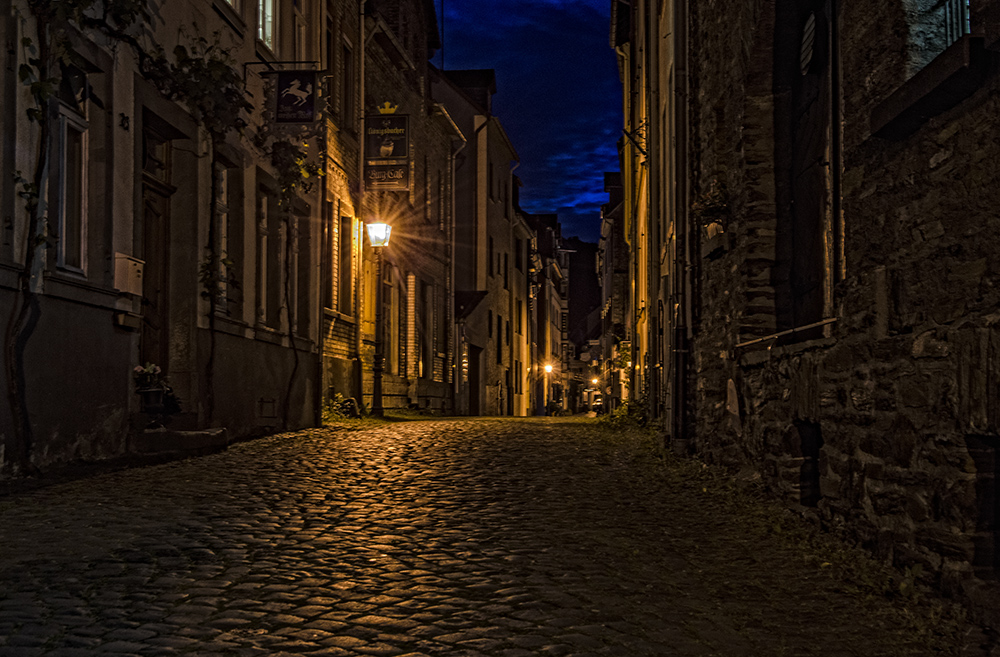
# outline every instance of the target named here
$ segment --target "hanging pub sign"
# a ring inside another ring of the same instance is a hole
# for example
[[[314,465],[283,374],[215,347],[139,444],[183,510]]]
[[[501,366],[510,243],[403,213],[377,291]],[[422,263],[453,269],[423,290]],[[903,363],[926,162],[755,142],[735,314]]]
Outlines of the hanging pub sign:
[[[372,190],[395,191],[406,191],[410,190],[409,175],[409,163],[405,161],[399,164],[385,164],[368,162],[365,167],[366,181],[366,188]]]
[[[385,159],[405,159],[409,157],[408,147],[409,143],[408,115],[392,115],[371,116],[365,119],[365,157],[370,160]]]
[[[316,100],[316,71],[312,70],[277,71],[275,123],[311,123],[315,120]]]
[[[381,114],[366,118],[364,141],[365,165],[365,184],[368,189],[390,191],[408,191],[410,186],[409,139],[409,124],[407,115]]]

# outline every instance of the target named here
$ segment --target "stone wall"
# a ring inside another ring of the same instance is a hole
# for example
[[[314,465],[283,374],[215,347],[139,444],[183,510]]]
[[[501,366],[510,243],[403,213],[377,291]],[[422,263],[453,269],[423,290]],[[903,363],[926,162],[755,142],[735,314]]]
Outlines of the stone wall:
[[[854,537],[888,561],[902,566],[920,563],[944,589],[975,597],[990,595],[985,581],[995,578],[998,507],[993,485],[1000,438],[998,319],[1000,262],[993,253],[1000,242],[1000,173],[988,163],[1000,157],[1000,85],[992,68],[964,100],[920,124],[913,134],[891,141],[871,136],[871,113],[908,82],[905,63],[913,59],[907,9],[900,3],[843,3],[840,46],[843,77],[843,176],[837,193],[842,198],[844,277],[832,284],[830,322],[824,335],[792,335],[743,344],[776,332],[777,239],[780,183],[775,181],[777,131],[782,129],[781,99],[767,86],[774,23],[782,2],[755,2],[753,11],[736,9],[746,3],[717,1],[692,16],[696,105],[694,139],[695,197],[707,191],[711,179],[724,180],[728,189],[729,235],[720,250],[701,249],[694,361],[696,375],[697,448],[708,459],[733,464],[753,464],[789,502]],[[749,34],[752,55],[727,43],[733,33]],[[832,214],[826,239],[837,240]]]

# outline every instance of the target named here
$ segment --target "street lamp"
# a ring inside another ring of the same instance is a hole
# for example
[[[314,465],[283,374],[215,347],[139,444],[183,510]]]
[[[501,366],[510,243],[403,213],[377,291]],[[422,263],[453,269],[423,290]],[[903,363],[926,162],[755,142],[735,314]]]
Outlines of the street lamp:
[[[376,257],[376,316],[375,339],[373,363],[373,382],[372,415],[383,418],[384,412],[382,396],[383,348],[383,291],[382,274],[383,248],[388,246],[392,226],[384,223],[368,223],[367,229],[371,245],[374,249]]]

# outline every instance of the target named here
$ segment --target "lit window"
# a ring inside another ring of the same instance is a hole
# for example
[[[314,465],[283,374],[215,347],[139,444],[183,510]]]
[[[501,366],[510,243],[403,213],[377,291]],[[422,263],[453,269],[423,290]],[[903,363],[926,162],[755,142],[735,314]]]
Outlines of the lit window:
[[[276,19],[275,12],[275,0],[258,0],[258,39],[271,50],[275,50]]]

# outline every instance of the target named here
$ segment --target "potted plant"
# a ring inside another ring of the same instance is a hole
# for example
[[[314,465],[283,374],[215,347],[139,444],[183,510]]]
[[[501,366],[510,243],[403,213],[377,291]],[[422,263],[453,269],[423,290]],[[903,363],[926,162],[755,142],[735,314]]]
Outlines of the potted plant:
[[[165,394],[168,388],[161,377],[161,368],[157,365],[148,362],[144,365],[138,365],[133,369],[136,386],[136,393],[140,395],[142,402],[142,411],[148,413],[159,413],[163,411]]]

